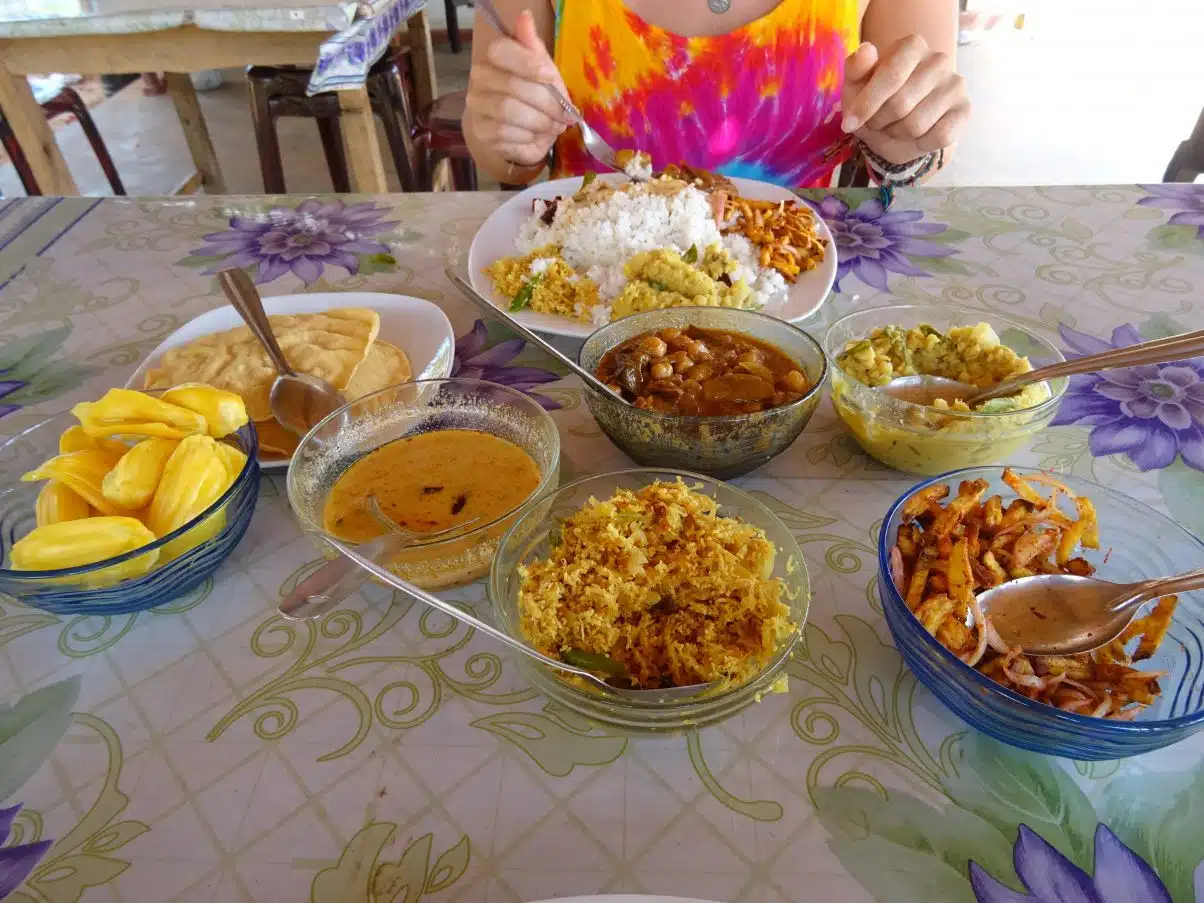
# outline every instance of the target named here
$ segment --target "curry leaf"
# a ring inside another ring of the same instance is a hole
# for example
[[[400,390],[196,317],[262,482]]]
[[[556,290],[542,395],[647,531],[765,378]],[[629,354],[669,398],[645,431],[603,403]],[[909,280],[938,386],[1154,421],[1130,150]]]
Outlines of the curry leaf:
[[[537,286],[542,279],[543,273],[534,276],[523,285],[515,295],[509,308],[510,312],[519,312],[526,308],[530,301]]]

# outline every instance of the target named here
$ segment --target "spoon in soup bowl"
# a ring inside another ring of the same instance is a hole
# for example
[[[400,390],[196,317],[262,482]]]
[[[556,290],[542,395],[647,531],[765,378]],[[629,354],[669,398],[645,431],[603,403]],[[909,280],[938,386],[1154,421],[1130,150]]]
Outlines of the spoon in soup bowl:
[[[1035,369],[985,389],[948,378],[926,375],[897,377],[882,387],[881,391],[907,402],[919,405],[930,405],[939,398],[949,402],[961,400],[971,407],[991,399],[1013,395],[1026,386],[1052,379],[1113,369],[1175,362],[1204,355],[1204,330],[1128,346]]]

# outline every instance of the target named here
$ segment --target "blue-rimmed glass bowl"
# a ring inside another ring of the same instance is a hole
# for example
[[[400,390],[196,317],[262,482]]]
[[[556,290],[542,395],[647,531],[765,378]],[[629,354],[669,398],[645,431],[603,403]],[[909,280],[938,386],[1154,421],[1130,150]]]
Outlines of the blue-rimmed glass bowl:
[[[20,476],[58,454],[59,436],[79,421],[69,412],[56,415],[10,438],[0,448],[0,549],[3,555],[0,571],[0,592],[30,606],[59,615],[121,615],[157,607],[183,595],[214,573],[242,538],[252,517],[259,491],[260,474],[257,437],[251,422],[224,440],[247,454],[247,464],[226,492],[204,512],[175,531],[137,550],[86,566],[48,571],[22,571],[9,569],[12,545],[35,527],[35,501],[43,483],[20,483]],[[224,518],[225,522],[211,539],[141,576],[110,585],[90,586],[89,576],[105,568],[142,555],[192,531],[214,529],[211,518]]]
[[[1010,691],[960,661],[920,625],[891,581],[887,555],[896,540],[903,503],[917,492],[935,483],[957,484],[964,480],[985,479],[991,484],[987,494],[1001,494],[1005,505],[1017,496],[1001,479],[1002,467],[978,467],[949,472],[920,483],[902,496],[889,510],[878,537],[879,588],[888,627],[909,668],[926,687],[967,723],[1004,742],[1032,751],[1081,760],[1108,760],[1146,753],[1182,740],[1204,726],[1204,591],[1181,594],[1171,626],[1155,656],[1137,667],[1160,673],[1161,696],[1132,722],[1103,719],[1065,712]],[[1091,498],[1098,513],[1101,550],[1084,554],[1096,566],[1098,579],[1127,583],[1204,567],[1204,542],[1167,517],[1132,498],[1087,480],[1057,475],[1072,491]],[[1037,473],[1032,469],[1013,468],[1018,474]]]

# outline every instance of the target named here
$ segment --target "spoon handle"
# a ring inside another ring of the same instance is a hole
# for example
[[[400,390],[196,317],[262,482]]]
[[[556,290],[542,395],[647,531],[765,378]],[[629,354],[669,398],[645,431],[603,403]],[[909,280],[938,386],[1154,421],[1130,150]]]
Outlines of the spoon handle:
[[[1204,355],[1204,329],[1078,358],[1030,371],[977,394],[966,402],[970,404],[1012,394],[1024,386],[1051,379],[1116,368],[1168,363],[1189,359]]]
[[[345,557],[340,555],[334,559],[326,562],[296,586],[292,592],[278,604],[278,614],[289,620],[301,621],[317,619],[337,607],[350,595],[363,585],[366,579],[362,569]],[[411,543],[410,539],[394,533],[388,533],[378,539],[360,548],[361,552],[371,559],[387,561]]]
[[[536,660],[551,668],[580,676],[595,684],[604,683],[587,670],[550,658],[463,610],[423,590],[361,555],[355,550],[340,541],[328,537],[327,541],[344,556],[383,582],[456,619],[480,631],[520,653]]]
[[[1204,567],[1180,574],[1148,581],[1137,585],[1133,595],[1125,599],[1119,604],[1112,607],[1116,611],[1139,606],[1150,600],[1165,596],[1204,588]]]
[[[272,330],[257,289],[248,274],[240,268],[230,268],[219,271],[217,275],[218,281],[231,304],[269,355],[278,373],[286,375],[296,375],[282,352]]]
[[[478,292],[450,266],[444,271],[450,281],[483,313],[501,321],[510,329],[529,342],[557,359],[579,377],[595,388],[607,394],[614,394],[612,390],[591,373],[537,334],[523,325],[496,306]]]
[[[514,40],[514,36],[505,25],[491,0],[478,0],[476,7],[490,26],[504,36]],[[549,83],[545,86],[558,104],[579,122],[583,121],[581,115],[573,104],[553,85]]]

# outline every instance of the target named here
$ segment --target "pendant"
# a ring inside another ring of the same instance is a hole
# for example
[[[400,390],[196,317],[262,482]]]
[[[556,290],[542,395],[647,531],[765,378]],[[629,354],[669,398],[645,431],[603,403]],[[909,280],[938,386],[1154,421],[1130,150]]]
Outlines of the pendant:
[[[729,11],[731,6],[731,0],[708,0],[708,5],[711,12],[717,14],[723,14]]]

